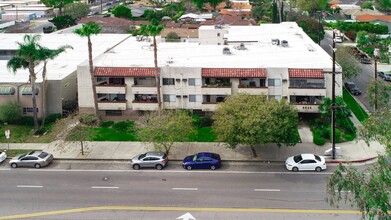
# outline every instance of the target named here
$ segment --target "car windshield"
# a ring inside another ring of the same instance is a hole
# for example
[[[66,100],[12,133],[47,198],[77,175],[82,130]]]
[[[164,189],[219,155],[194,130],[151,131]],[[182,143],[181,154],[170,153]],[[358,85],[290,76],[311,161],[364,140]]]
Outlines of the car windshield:
[[[43,159],[48,156],[48,153],[44,152],[41,153],[37,156],[42,159]]]
[[[26,154],[23,154],[19,156],[18,159],[20,159],[26,156]]]
[[[301,161],[302,160],[302,156],[300,155],[296,155],[298,156],[294,156],[293,160],[297,163]]]
[[[140,160],[146,156],[146,152],[145,154],[141,154],[138,158]]]
[[[192,160],[195,161],[197,160],[197,155],[194,155]]]

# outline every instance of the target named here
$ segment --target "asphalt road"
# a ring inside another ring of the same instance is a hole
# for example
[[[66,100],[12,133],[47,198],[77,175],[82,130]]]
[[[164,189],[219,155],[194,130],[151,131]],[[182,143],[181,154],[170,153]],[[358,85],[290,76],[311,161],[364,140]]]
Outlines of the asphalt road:
[[[330,165],[328,170],[320,173],[312,172],[295,173],[286,171],[282,163],[263,164],[245,163],[234,163],[224,164],[223,168],[215,171],[201,170],[188,171],[181,168],[179,163],[171,163],[166,169],[159,171],[152,169],[137,171],[131,170],[128,164],[119,162],[115,163],[96,162],[82,163],[75,161],[69,161],[63,162],[55,161],[50,166],[39,170],[26,168],[10,169],[7,164],[1,164],[0,169],[0,198],[0,219],[66,219],[70,220],[89,219],[157,219],[161,220],[174,219],[188,212],[197,220],[229,219],[358,219],[359,214],[348,206],[344,206],[337,210],[330,207],[325,201],[326,194],[325,190],[326,179],[335,167]]]
[[[362,63],[359,64],[362,70],[361,74],[356,77],[357,78],[350,79],[348,80],[354,82],[360,89],[362,91],[362,95],[356,97],[369,111],[373,111],[373,106],[369,105],[369,100],[367,96],[366,91],[368,85],[371,79],[373,79],[374,75],[374,65],[372,64],[360,64]],[[325,37],[321,42],[321,46],[326,52],[332,56],[332,36],[330,32],[326,32]],[[337,48],[343,44],[336,43]],[[332,65],[332,63],[329,64]]]

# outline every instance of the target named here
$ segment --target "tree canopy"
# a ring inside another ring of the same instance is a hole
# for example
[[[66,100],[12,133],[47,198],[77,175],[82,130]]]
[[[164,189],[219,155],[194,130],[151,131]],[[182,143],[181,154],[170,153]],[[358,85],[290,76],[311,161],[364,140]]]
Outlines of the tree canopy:
[[[336,59],[337,63],[341,66],[343,70],[342,77],[345,79],[349,79],[357,77],[362,71],[361,66],[358,61],[351,52],[351,49],[348,47],[338,47],[338,48],[336,52]]]
[[[390,13],[391,11],[391,0],[375,0],[375,4],[377,9],[383,12]]]
[[[306,0],[293,0],[292,3],[292,5],[297,7],[301,12],[307,12],[311,15],[313,15],[316,11],[325,10],[326,10],[328,5],[328,1],[326,0],[310,0],[312,1]]]
[[[79,19],[83,17],[87,16],[90,11],[90,6],[87,5],[87,4],[80,2],[76,2],[69,4],[65,5],[64,10],[64,14],[69,15],[73,18],[75,19]]]
[[[156,150],[164,151],[168,154],[174,142],[185,142],[189,140],[191,134],[195,133],[195,129],[193,125],[193,120],[189,113],[184,111],[178,110],[164,110],[160,112],[152,112],[147,114],[142,117],[138,126],[137,135],[141,141],[148,142],[152,142],[154,145]]]
[[[56,26],[57,30],[60,30],[71,26],[76,25],[76,19],[71,16],[72,15],[65,15],[61,16],[57,16],[50,20],[48,21],[54,24]]]
[[[41,0],[41,1],[45,6],[54,8],[58,8],[59,10],[59,15],[62,15],[62,11],[65,6],[65,5],[73,3],[73,0]]]
[[[116,6],[112,11],[112,14],[114,14],[114,16],[120,18],[124,18],[131,19],[132,17],[131,9],[126,6],[122,5],[120,5]]]
[[[239,93],[227,97],[225,101],[220,103],[213,117],[214,121],[212,130],[216,133],[218,141],[227,143],[230,148],[235,148],[239,144],[245,144],[250,146],[253,152],[253,156],[256,156],[253,146],[257,144],[275,143],[280,146],[282,144],[289,146],[293,146],[300,140],[297,132],[298,116],[297,110],[292,107],[283,99],[280,102],[274,99],[269,99],[265,96],[261,95],[252,95],[243,93]]]

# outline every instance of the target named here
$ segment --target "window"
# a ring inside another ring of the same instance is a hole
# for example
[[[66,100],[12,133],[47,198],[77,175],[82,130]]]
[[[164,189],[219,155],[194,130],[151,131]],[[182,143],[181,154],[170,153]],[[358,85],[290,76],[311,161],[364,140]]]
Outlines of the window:
[[[201,102],[201,97],[202,99],[201,95],[189,95],[189,102]]]
[[[217,33],[217,36],[220,37],[220,33]]]
[[[188,81],[188,85],[191,86],[197,86],[201,85],[201,79],[197,78],[189,78]]]
[[[163,78],[163,85],[175,85],[175,81],[174,78]]]
[[[176,100],[176,96],[174,95],[163,95],[163,102],[175,102]]]
[[[10,86],[0,86],[0,95],[14,95],[15,91],[15,88],[14,88]]]
[[[281,79],[268,79],[268,86],[273,86],[277,87],[281,86]]]
[[[28,108],[23,108],[23,114],[32,113],[33,112],[33,108],[30,108],[26,107]],[[38,112],[38,108],[36,108],[37,113]]]

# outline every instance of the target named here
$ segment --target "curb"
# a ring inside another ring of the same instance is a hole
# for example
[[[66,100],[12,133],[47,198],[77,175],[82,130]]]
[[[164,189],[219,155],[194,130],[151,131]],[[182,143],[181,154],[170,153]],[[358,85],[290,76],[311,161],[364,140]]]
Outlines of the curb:
[[[375,159],[378,157],[371,157],[362,159],[354,160],[350,160],[352,161],[346,160],[333,160],[327,161],[326,159],[326,162],[331,163],[337,163],[341,164],[352,163],[362,163],[370,161]]]

